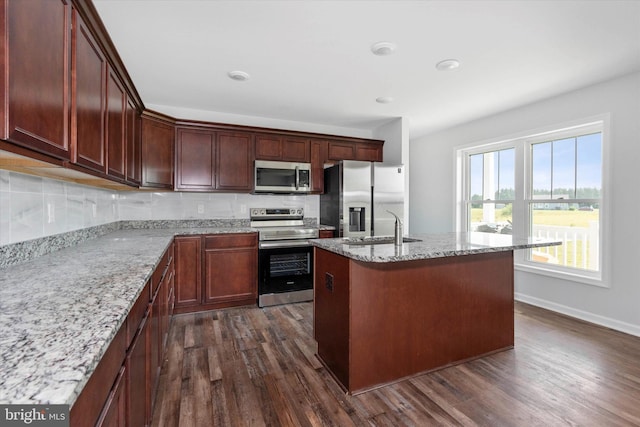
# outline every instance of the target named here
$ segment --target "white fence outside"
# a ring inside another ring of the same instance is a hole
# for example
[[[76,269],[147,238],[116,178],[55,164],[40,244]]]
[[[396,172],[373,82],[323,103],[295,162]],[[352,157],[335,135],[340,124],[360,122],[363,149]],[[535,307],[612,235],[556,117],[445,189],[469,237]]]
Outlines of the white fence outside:
[[[543,225],[534,225],[532,231],[532,237],[539,237],[560,240],[564,243],[559,246],[553,246],[535,249],[536,252],[545,254],[554,258],[556,263],[570,267],[585,269],[596,271],[599,270],[600,251],[599,248],[599,225],[598,221],[590,221],[588,228],[580,227],[553,226]],[[552,259],[548,262],[555,262]]]

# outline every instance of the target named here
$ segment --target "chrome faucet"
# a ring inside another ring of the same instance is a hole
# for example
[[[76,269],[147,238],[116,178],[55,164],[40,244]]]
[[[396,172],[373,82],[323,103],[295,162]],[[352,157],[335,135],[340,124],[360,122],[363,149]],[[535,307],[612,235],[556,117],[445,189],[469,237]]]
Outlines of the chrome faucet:
[[[402,246],[403,242],[403,233],[402,222],[398,216],[394,213],[388,210],[386,211],[390,213],[395,217],[395,227],[394,244],[397,246]]]

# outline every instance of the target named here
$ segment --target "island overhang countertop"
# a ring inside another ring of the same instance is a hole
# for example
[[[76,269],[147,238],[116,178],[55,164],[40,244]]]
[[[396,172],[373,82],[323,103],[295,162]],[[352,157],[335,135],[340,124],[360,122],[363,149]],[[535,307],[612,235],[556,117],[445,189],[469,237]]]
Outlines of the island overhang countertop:
[[[405,236],[405,242],[400,246],[394,246],[393,237],[380,237],[316,239],[310,241],[314,246],[357,261],[383,263],[408,261],[506,251],[560,245],[560,241],[548,239],[521,237],[513,235],[476,232],[450,232],[433,234],[420,234]]]

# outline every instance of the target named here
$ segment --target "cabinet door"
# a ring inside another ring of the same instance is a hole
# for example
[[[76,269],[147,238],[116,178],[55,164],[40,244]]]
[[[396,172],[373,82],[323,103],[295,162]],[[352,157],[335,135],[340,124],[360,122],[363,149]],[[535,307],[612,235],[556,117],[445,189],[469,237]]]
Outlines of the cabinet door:
[[[379,162],[383,161],[382,160],[382,144],[370,143],[356,143],[355,149],[356,151],[356,160]]]
[[[255,158],[259,160],[287,161],[294,162],[310,162],[310,140],[307,138],[288,137],[279,135],[256,135],[255,142]]]
[[[147,187],[162,188],[173,189],[174,139],[174,127],[169,124],[152,119],[144,117],[142,117],[142,186]]]
[[[215,190],[215,177],[214,172],[216,151],[215,148],[215,132],[204,130],[194,130],[178,128],[176,142],[176,179],[175,188],[181,190],[204,191],[210,191]]]
[[[143,426],[147,425],[147,400],[150,399],[150,392],[147,387],[147,364],[148,318],[144,317],[138,330],[138,333],[128,351],[126,362],[127,388],[128,426]]]
[[[141,161],[140,117],[134,104],[128,99],[126,106],[126,178],[127,182],[136,185],[140,185],[141,181]]]
[[[355,144],[346,142],[328,141],[328,159],[333,160],[356,160],[356,155]]]
[[[282,146],[282,161],[302,162],[307,163],[310,161],[310,140],[305,138],[301,138],[285,137]]]
[[[118,78],[109,67],[107,86],[107,112],[106,116],[107,128],[107,174],[116,178],[124,179],[126,171],[125,165],[126,145],[126,94]]]
[[[72,144],[75,144],[75,155],[71,158],[75,163],[97,171],[106,173],[105,126],[105,106],[107,62],[99,46],[82,20],[76,10],[73,10],[73,31],[72,66],[74,78],[72,84],[72,126],[73,135]]]
[[[152,414],[153,410],[153,405],[157,389],[160,371],[161,361],[160,349],[161,337],[161,313],[160,306],[162,301],[160,287],[154,298],[151,304],[148,318],[149,322],[148,351],[147,359],[148,367],[150,397],[149,402],[148,414]]]
[[[260,160],[267,160],[280,161],[282,158],[282,138],[277,135],[256,135],[255,140],[255,159]]]
[[[220,132],[217,134],[216,165],[216,189],[220,190],[251,191],[253,187],[253,137],[251,133],[237,132]]]
[[[240,300],[257,299],[257,235],[253,234],[240,234],[220,236],[205,236],[205,303],[216,303]]]
[[[311,193],[324,193],[324,164],[327,159],[327,142],[320,140],[312,140],[310,144],[311,177],[312,181]]]
[[[96,424],[96,427],[127,427],[126,416],[126,395],[125,391],[126,381],[125,377],[126,373],[126,367],[123,365],[119,373],[113,388],[106,403],[102,413]]]
[[[170,268],[164,280],[162,293],[161,310],[161,323],[160,327],[161,331],[160,350],[159,355],[160,353],[159,369],[161,368],[165,353],[169,330],[170,321],[169,308],[169,304],[171,296],[171,283],[173,283],[174,277],[174,271]]]
[[[64,159],[69,159],[69,97],[70,57],[69,53],[71,28],[70,15],[70,2],[65,0],[32,0],[28,1],[14,0],[1,3],[5,9],[7,26],[4,30],[4,43],[5,49],[2,66],[2,81],[3,91],[0,109],[3,113],[1,137],[17,144]]]
[[[201,236],[190,236],[186,237],[175,237],[175,304],[176,308],[195,306],[200,305],[202,300],[202,295],[201,291],[202,287],[201,240]]]

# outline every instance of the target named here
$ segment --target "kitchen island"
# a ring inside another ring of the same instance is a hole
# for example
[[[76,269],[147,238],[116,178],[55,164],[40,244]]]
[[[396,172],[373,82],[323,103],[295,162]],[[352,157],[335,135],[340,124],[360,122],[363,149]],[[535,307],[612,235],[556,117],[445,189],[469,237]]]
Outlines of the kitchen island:
[[[483,233],[447,233],[434,235],[415,236],[401,246],[395,246],[392,239],[357,238],[313,240],[315,256],[314,277],[314,337],[318,344],[318,357],[346,392],[355,394],[419,374],[511,348],[514,344],[514,289],[513,250],[561,244],[553,241]]]

